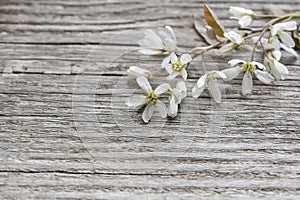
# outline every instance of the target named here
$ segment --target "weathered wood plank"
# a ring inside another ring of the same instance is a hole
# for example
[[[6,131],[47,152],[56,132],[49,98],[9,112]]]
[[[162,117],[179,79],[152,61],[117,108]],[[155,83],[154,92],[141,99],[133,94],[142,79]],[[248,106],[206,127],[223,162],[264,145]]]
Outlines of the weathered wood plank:
[[[138,65],[150,69],[160,64],[162,58],[141,56],[136,52],[138,39],[142,38],[144,29],[172,25],[178,33],[179,44],[188,47],[203,44],[193,29],[193,14],[200,16],[203,2],[192,0],[186,1],[98,0],[40,1],[24,0],[6,0],[0,2],[0,185],[0,199],[7,199],[234,199],[299,199],[300,171],[299,143],[300,117],[299,99],[300,95],[299,60],[287,55],[283,61],[291,72],[286,81],[278,81],[270,86],[254,81],[255,86],[252,94],[245,97],[240,95],[241,77],[223,85],[226,90],[222,104],[216,105],[211,101],[206,91],[200,99],[186,98],[180,109],[178,118],[163,120],[154,117],[151,124],[141,123],[141,113],[129,109],[123,104],[132,92],[139,93],[135,82],[127,80],[125,71],[132,65]],[[235,1],[214,0],[208,2],[229,30],[235,26],[228,12],[229,5],[243,6],[255,9],[260,13],[264,13],[265,0],[245,1]],[[213,51],[207,58],[207,69],[224,69],[229,58],[248,58],[248,54],[226,56],[222,57]],[[267,3],[274,3],[287,12],[300,12],[299,0],[291,1],[273,0]],[[189,90],[200,75],[198,69],[199,61],[195,60],[189,71]],[[158,70],[155,74],[158,79],[151,81],[156,85],[162,82],[161,77],[164,72]],[[256,25],[260,25],[265,21],[259,20]]]

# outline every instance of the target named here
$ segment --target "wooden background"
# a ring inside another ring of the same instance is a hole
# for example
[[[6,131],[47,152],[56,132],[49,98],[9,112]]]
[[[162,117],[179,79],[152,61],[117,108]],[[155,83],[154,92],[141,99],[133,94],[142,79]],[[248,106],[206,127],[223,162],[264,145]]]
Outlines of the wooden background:
[[[141,122],[141,113],[126,108],[124,101],[131,93],[139,91],[133,82],[127,80],[125,71],[131,65],[139,65],[156,72],[159,78],[153,81],[154,86],[162,82],[160,74],[166,73],[159,70],[160,57],[141,56],[136,52],[138,39],[142,39],[145,28],[158,28],[168,25],[173,26],[178,35],[179,43],[187,48],[202,44],[193,28],[193,15],[202,16],[202,1],[192,0],[187,1],[177,0],[151,1],[135,0],[89,0],[85,1],[77,0],[0,0],[0,192],[0,199],[233,199],[300,199],[300,102],[300,61],[286,54],[284,61],[291,72],[287,80],[276,82],[272,85],[263,85],[256,81],[253,93],[247,97],[240,96],[241,78],[222,85],[225,89],[223,103],[215,105],[206,91],[200,99],[186,98],[176,120],[155,118],[147,126]],[[228,7],[232,5],[255,9],[259,13],[265,13],[266,0],[247,1],[243,0],[214,0],[207,2],[215,11],[228,30],[237,26],[236,21],[229,19]],[[207,57],[207,68],[222,69],[227,67],[226,62],[231,58],[248,58],[248,53],[230,55],[223,57],[212,51]],[[286,12],[300,12],[300,1],[268,0]],[[200,75],[200,62],[196,60],[191,66],[189,73],[189,90]],[[262,25],[265,21],[256,21],[256,26]]]

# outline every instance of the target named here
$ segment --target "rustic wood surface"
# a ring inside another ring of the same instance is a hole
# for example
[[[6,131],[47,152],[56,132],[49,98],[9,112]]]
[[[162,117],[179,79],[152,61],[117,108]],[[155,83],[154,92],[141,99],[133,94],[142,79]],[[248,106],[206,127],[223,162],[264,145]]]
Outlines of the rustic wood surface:
[[[185,1],[179,0],[150,1],[136,0],[89,0],[85,1],[77,0],[0,0],[0,192],[0,199],[233,199],[300,199],[300,77],[300,61],[287,54],[283,61],[291,71],[287,80],[276,82],[272,85],[263,85],[256,81],[253,93],[247,97],[240,96],[241,78],[225,84],[226,93],[222,103],[218,105],[212,103],[206,91],[201,99],[186,98],[176,120],[155,118],[148,125],[141,123],[141,113],[126,108],[124,101],[133,92],[139,91],[134,83],[127,80],[125,71],[131,65],[140,65],[157,71],[158,77],[162,73],[159,69],[160,57],[141,56],[136,52],[138,39],[142,38],[145,28],[158,28],[168,25],[173,26],[178,35],[179,43],[185,47],[202,44],[193,27],[193,15],[201,16],[203,6],[202,1],[194,0]],[[229,5],[249,7],[265,14],[269,2],[287,12],[300,12],[300,1],[267,0],[241,1],[231,0],[206,0],[229,30],[236,26],[236,22],[227,18]],[[222,57],[213,52],[207,56],[207,67],[217,69],[224,69],[230,57],[248,58],[246,53]],[[199,77],[199,60],[195,60],[191,66],[189,73],[189,89]],[[160,83],[159,79],[153,82],[155,86]],[[258,21],[256,25],[262,25],[264,21]]]

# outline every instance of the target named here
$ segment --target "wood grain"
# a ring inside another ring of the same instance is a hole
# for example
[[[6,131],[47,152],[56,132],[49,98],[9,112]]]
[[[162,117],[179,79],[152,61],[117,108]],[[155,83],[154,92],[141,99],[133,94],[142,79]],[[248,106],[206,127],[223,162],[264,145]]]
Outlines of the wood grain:
[[[186,98],[180,109],[178,118],[163,120],[155,117],[150,124],[142,124],[140,111],[128,110],[124,102],[131,94],[140,92],[134,82],[127,79],[125,71],[133,64],[155,71],[156,79],[151,82],[156,86],[162,82],[165,72],[158,69],[162,57],[141,56],[137,52],[137,40],[143,37],[143,32],[147,27],[156,29],[168,25],[173,26],[178,35],[179,44],[185,48],[203,44],[193,29],[193,14],[201,17],[202,1],[191,0],[187,1],[173,0],[156,1],[128,0],[124,1],[114,0],[72,0],[64,1],[2,0],[0,4],[0,184],[0,199],[273,199],[300,199],[300,103],[300,82],[299,60],[287,55],[283,61],[291,72],[286,81],[278,81],[271,85],[264,85],[255,80],[252,95],[240,96],[241,76],[229,83],[223,83],[223,100],[221,104],[213,104],[206,90],[200,99]],[[266,0],[244,1],[212,0],[207,2],[228,29],[235,27],[234,21],[229,19],[228,7],[232,5],[248,7],[265,14]],[[227,67],[226,62],[231,58],[247,58],[249,53],[235,54],[223,57],[213,50],[207,57],[206,64],[209,69],[223,69]],[[281,7],[285,12],[300,12],[300,0],[292,1],[272,0],[267,2]],[[188,86],[190,90],[200,75],[200,60],[194,60],[189,71]],[[262,25],[264,21],[258,19],[256,26]]]

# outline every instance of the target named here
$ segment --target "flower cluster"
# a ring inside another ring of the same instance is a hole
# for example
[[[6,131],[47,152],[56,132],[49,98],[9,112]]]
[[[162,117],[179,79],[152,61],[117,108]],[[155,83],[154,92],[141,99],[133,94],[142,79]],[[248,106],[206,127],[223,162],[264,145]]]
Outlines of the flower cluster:
[[[175,33],[170,26],[166,26],[163,30],[155,31],[148,29],[145,32],[145,37],[138,42],[141,47],[139,51],[142,54],[152,56],[164,56],[160,65],[156,70],[162,70],[159,74],[165,74],[165,80],[154,91],[148,80],[154,79],[153,75],[149,70],[136,66],[131,66],[127,71],[128,77],[136,80],[136,82],[143,91],[143,95],[135,95],[130,97],[127,102],[128,107],[134,109],[144,108],[142,118],[145,123],[149,122],[155,111],[163,118],[169,117],[174,118],[177,116],[180,106],[179,106],[187,96],[188,71],[188,67],[192,62],[196,67],[201,65],[193,61],[193,57],[202,54],[204,54],[213,49],[217,49],[221,55],[242,49],[249,51],[250,55],[248,60],[232,59],[228,61],[229,67],[222,70],[207,70],[202,59],[203,74],[199,78],[192,88],[192,97],[199,98],[207,86],[210,95],[215,102],[220,103],[222,98],[222,93],[220,89],[220,81],[230,81],[238,77],[242,74],[241,89],[241,94],[246,95],[251,94],[253,87],[253,79],[255,78],[264,84],[271,84],[273,81],[286,79],[289,73],[288,69],[281,61],[283,50],[297,57],[298,55],[294,48],[296,44],[295,39],[291,33],[298,30],[296,21],[291,21],[292,18],[300,18],[300,14],[291,14],[282,16],[266,15],[260,15],[252,10],[244,8],[231,6],[229,12],[233,15],[231,19],[237,19],[240,26],[240,30],[244,30],[248,32],[232,31],[234,30],[227,31],[221,26],[215,14],[205,3],[204,5],[204,15],[206,24],[204,29],[195,24],[196,30],[209,46],[204,46],[196,47],[189,51],[181,51],[177,43]],[[260,33],[250,27],[251,23],[258,18],[270,18],[272,19],[263,26]],[[261,52],[263,60],[255,60],[255,52]]]

